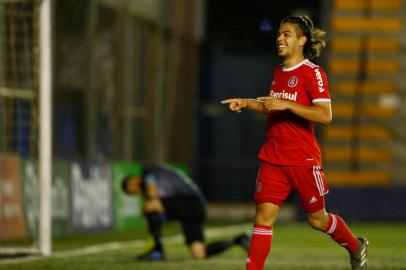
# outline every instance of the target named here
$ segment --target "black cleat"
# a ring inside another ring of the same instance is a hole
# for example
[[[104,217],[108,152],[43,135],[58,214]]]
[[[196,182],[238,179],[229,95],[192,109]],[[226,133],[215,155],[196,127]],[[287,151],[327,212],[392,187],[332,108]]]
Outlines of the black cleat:
[[[234,243],[241,246],[242,248],[248,252],[250,244],[250,237],[246,234],[244,233],[234,238]]]
[[[368,245],[369,243],[367,239],[362,237],[357,237],[357,239],[359,243],[359,248],[358,252],[354,254],[350,253],[350,258],[351,262],[352,270],[357,270],[368,269],[367,251]]]

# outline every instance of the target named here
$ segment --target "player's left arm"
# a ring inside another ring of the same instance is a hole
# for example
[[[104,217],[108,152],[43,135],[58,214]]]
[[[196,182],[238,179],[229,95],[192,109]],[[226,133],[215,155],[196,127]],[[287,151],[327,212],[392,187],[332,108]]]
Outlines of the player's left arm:
[[[145,185],[145,190],[144,211],[147,212],[154,212],[165,213],[164,208],[162,203],[157,194],[157,184],[153,182],[147,182]]]
[[[325,124],[329,124],[332,119],[331,102],[317,102],[310,106],[302,105],[292,101],[277,98],[268,96],[266,97],[258,97],[257,99],[261,101],[265,102],[264,105],[268,112],[275,110],[289,110],[293,113],[307,120],[318,123]]]

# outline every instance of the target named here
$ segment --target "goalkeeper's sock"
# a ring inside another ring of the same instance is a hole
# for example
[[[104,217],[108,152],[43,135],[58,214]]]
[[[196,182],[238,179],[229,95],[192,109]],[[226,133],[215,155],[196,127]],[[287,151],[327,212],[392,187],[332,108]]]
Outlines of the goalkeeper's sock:
[[[154,246],[153,250],[162,252],[163,248],[161,238],[161,230],[162,224],[161,213],[155,212],[151,212],[153,213],[146,213],[145,215],[147,219],[149,232],[153,238],[154,242]]]
[[[246,270],[263,270],[266,259],[271,249],[272,235],[273,233],[272,226],[261,225],[255,224],[253,229],[253,233],[251,239],[246,266]]]
[[[345,222],[340,216],[334,215],[329,213],[328,215],[329,219],[328,224],[324,232],[329,235],[332,239],[345,248],[351,253],[357,253],[359,246],[359,244],[357,239],[348,227]]]

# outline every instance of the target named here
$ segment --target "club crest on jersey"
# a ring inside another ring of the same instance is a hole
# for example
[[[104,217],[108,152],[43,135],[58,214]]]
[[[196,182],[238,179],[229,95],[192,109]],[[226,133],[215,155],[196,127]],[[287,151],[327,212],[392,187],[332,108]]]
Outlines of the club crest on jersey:
[[[298,78],[295,76],[293,76],[289,78],[288,82],[288,86],[291,88],[292,88],[296,86],[297,86],[298,82]]]

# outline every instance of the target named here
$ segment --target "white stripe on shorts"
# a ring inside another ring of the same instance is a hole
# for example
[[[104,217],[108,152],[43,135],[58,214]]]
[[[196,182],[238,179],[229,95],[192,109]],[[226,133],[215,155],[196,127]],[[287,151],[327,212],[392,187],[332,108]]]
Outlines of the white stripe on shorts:
[[[256,180],[256,185],[258,182],[258,181],[260,174],[261,169],[259,167]]]
[[[321,175],[320,168],[319,166],[313,166],[313,175],[319,192],[320,196],[322,196],[326,194],[328,192],[324,192],[325,186],[324,188],[323,176]]]

